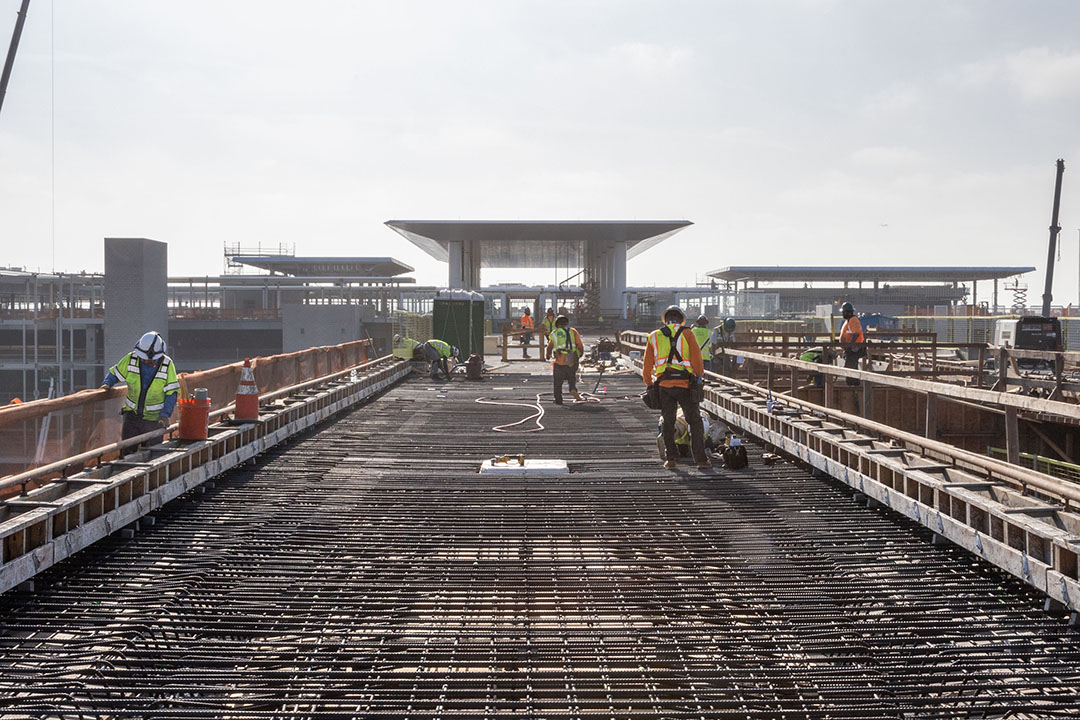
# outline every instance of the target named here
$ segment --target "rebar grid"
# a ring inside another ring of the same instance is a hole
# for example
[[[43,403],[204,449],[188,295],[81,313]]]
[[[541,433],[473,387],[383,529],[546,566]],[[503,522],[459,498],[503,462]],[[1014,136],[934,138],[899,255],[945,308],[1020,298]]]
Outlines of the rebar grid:
[[[476,385],[411,381],[317,432],[222,478],[206,494],[190,493],[163,510],[131,540],[109,539],[39,577],[36,591],[0,597],[0,717],[224,717],[228,718],[489,717],[1050,717],[1080,713],[1080,631],[1044,614],[1025,587],[956,549],[931,545],[924,529],[856,503],[847,492],[789,463],[763,467],[755,447],[746,471],[662,470],[655,458],[655,415],[634,399],[549,409],[546,432],[514,436],[489,431],[527,410],[477,405],[476,396],[523,400],[546,388],[547,378],[513,375]],[[567,459],[574,473],[561,478],[517,480],[475,474],[486,456],[515,453]],[[614,396],[638,390],[634,377],[607,382]]]

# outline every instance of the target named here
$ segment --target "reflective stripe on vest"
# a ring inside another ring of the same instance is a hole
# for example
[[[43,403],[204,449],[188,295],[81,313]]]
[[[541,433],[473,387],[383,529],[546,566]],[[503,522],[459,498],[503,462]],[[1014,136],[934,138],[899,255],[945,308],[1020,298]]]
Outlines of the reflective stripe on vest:
[[[693,329],[693,333],[698,342],[700,348],[703,361],[708,361],[710,358],[710,352],[709,348],[710,344],[710,330],[706,327],[701,327],[695,326]]]
[[[445,358],[449,358],[452,353],[452,347],[446,342],[436,339],[428,340],[429,345],[436,349],[440,357]]]
[[[693,335],[684,331],[679,335],[679,343],[677,355],[683,359],[674,356],[671,363],[666,362],[671,350],[671,340],[663,334],[662,330],[655,330],[650,335],[650,341],[653,345],[654,359],[653,373],[655,378],[661,376],[667,369],[678,370],[683,370],[690,375],[694,375],[692,365],[689,359],[689,340]],[[677,332],[677,328],[671,333]]]
[[[555,353],[567,353],[576,352],[576,348],[573,339],[574,334],[572,328],[557,328],[551,332],[551,344]]]
[[[180,387],[175,371],[175,367],[170,359],[166,356],[152,379],[144,401],[142,419],[149,421],[158,421],[167,394],[178,392]],[[138,411],[138,402],[142,389],[142,381],[139,360],[130,353],[109,370],[127,385],[127,392],[124,399],[123,410],[134,412]],[[121,372],[117,372],[121,367],[125,369]]]

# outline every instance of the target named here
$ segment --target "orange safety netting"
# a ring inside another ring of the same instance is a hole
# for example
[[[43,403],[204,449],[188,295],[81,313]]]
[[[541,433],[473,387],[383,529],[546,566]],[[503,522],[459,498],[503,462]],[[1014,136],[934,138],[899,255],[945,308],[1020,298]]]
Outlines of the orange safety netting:
[[[0,407],[0,478],[52,463],[119,441],[122,423],[120,413],[126,386],[119,385],[107,390],[95,389],[82,391],[60,398],[27,402]],[[369,360],[371,343],[368,339],[329,347],[320,347],[291,353],[251,359],[259,391],[267,393],[350,368]],[[197,388],[208,388],[212,411],[233,404],[240,380],[243,363],[238,362],[208,370],[180,374],[181,396],[186,397]]]

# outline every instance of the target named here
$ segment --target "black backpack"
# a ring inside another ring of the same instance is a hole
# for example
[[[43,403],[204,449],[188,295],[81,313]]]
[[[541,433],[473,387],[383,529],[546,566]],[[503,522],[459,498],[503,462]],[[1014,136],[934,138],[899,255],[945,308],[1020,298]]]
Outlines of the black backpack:
[[[729,445],[724,448],[722,452],[722,456],[724,464],[727,469],[736,470],[743,469],[748,467],[748,455],[744,446],[740,445]]]

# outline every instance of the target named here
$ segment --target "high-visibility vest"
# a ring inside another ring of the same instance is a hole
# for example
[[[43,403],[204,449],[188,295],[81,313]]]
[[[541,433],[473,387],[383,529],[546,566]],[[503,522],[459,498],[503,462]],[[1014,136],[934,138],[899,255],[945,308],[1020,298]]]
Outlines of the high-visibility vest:
[[[552,332],[550,336],[553,352],[556,356],[562,353],[577,353],[576,343],[574,341],[574,332],[572,328],[566,328],[555,328]]]
[[[689,344],[695,336],[684,329],[678,336],[678,343],[676,355],[672,357],[672,363],[666,362],[671,351],[671,340],[663,333],[664,327],[650,333],[649,341],[653,346],[654,359],[653,374],[657,378],[669,369],[676,371],[684,371],[690,377],[694,376],[692,365],[690,361],[690,348]],[[673,338],[679,331],[679,325],[671,324],[666,326]],[[696,338],[692,341],[696,342]]]
[[[426,342],[437,351],[440,357],[445,358],[449,358],[452,354],[452,346],[444,341],[436,339],[432,339]]]
[[[710,346],[710,337],[711,333],[708,327],[703,327],[695,326],[692,330],[701,350],[701,354],[703,361],[709,361],[711,356],[709,348]]]
[[[142,419],[153,422],[158,420],[167,394],[179,392],[180,388],[174,365],[168,356],[164,356],[150,385],[147,389],[142,412]],[[139,400],[142,393],[142,383],[139,360],[132,353],[128,353],[115,365],[109,370],[113,375],[127,384],[127,390],[122,411],[137,413]]]
[[[860,322],[857,317],[853,316],[850,318],[846,319],[842,327],[840,335],[840,340],[842,343],[847,342],[864,343],[865,339]]]
[[[534,325],[534,322],[530,315],[522,315],[520,323],[522,329],[533,329]]]
[[[546,336],[550,336],[555,329],[555,322],[556,318],[553,316],[545,317],[541,322],[541,327]]]

